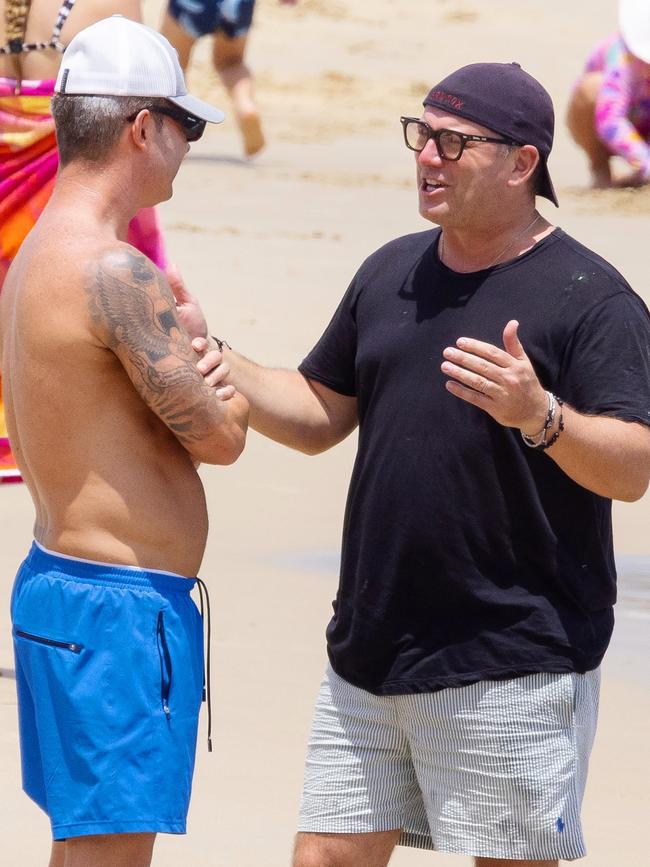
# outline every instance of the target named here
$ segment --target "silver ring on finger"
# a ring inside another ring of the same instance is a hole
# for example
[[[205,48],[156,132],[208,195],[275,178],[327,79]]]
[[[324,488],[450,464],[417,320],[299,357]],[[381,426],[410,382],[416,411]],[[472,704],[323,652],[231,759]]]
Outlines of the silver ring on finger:
[[[485,395],[488,389],[489,383],[485,378],[481,378],[477,384],[476,390],[480,392],[481,394]]]

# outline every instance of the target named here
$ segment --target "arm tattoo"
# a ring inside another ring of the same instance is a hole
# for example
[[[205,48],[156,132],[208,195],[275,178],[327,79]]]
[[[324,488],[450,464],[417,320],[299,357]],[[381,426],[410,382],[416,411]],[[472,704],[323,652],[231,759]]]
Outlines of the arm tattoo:
[[[189,338],[177,319],[175,300],[169,287],[145,256],[130,250],[112,252],[103,258],[87,285],[90,313],[94,324],[108,347],[117,355],[141,397],[158,417],[166,424],[185,447],[207,436],[224,417],[211,387],[205,385],[195,363],[196,357]]]

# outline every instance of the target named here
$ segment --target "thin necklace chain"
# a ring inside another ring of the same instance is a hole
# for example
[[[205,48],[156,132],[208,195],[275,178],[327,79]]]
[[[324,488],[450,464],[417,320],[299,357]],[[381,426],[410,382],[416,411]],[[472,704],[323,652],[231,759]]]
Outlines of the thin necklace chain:
[[[537,214],[531,223],[513,237],[490,264],[480,269],[481,270],[485,270],[494,267],[499,261],[510,249],[515,243],[520,238],[534,226],[540,219],[541,215]],[[440,235],[439,252],[439,259],[442,261],[444,253],[444,231]]]

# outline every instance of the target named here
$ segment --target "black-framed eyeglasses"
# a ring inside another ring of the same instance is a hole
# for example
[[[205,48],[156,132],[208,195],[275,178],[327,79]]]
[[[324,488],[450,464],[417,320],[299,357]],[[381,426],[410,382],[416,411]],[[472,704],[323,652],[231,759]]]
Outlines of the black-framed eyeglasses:
[[[194,142],[200,139],[204,132],[207,122],[203,119],[197,117],[185,111],[179,107],[178,108],[158,106],[147,106],[146,109],[153,113],[157,113],[169,117],[178,123],[181,127],[188,142]],[[129,122],[133,122],[142,109],[125,118]]]
[[[445,160],[456,161],[460,159],[467,142],[497,143],[509,145],[520,146],[521,143],[511,139],[487,137],[478,135],[464,134],[456,131],[445,129],[434,130],[423,120],[410,117],[401,117],[405,143],[408,148],[417,152],[421,152],[431,138],[434,141],[440,158]]]

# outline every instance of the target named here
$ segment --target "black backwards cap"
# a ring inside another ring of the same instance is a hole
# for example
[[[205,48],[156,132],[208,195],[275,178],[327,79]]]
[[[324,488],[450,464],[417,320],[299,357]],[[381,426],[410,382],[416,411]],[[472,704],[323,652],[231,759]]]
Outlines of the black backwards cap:
[[[423,105],[439,108],[474,122],[515,141],[522,145],[529,144],[536,147],[540,155],[541,169],[538,192],[558,206],[558,200],[548,171],[547,160],[552,148],[554,129],[554,112],[551,97],[538,81],[524,71],[518,63],[475,63],[458,69],[432,88],[424,101]]]

